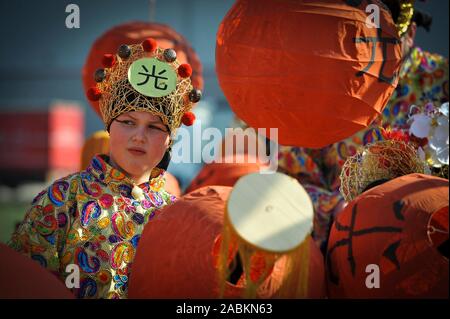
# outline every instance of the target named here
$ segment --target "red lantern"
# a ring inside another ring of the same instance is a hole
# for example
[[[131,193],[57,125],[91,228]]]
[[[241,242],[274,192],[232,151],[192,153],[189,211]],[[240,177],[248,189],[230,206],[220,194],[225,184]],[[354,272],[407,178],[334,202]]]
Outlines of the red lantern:
[[[217,244],[220,240],[223,226],[224,211],[231,187],[212,186],[214,187],[205,187],[184,196],[172,205],[165,207],[158,218],[154,219],[150,225],[144,229],[133,264],[132,274],[130,278],[128,298],[218,298],[219,290],[217,271]],[[324,297],[324,272],[322,255],[310,238],[309,296],[315,298]],[[274,296],[281,284],[284,268],[284,263],[282,257],[274,266],[258,293],[258,297],[269,298]],[[244,288],[238,281],[235,285],[228,281],[226,285],[225,297],[237,298],[242,296]],[[258,264],[252,265],[252,272],[258,273]]]
[[[229,135],[222,141],[220,153],[220,162],[216,162],[205,164],[186,190],[185,194],[205,186],[217,185],[224,186],[234,186],[238,179],[243,176],[248,174],[262,171],[269,168],[268,163],[264,163],[257,155],[257,150],[266,142],[261,137],[254,135],[255,141],[253,150],[252,150],[250,141],[242,136],[243,146],[242,144],[242,149],[239,149],[238,136],[239,132],[234,135]],[[231,152],[227,154],[226,143],[232,146]]]
[[[321,147],[343,139],[366,127],[381,113],[397,84],[396,73],[400,66],[401,50],[396,29],[389,12],[380,1],[371,1],[379,8],[380,28],[370,27],[367,23],[371,21],[366,12],[367,2],[335,0],[302,1],[276,0],[255,1],[251,0],[237,0],[222,22],[217,34],[216,51],[216,69],[220,85],[233,111],[250,126],[257,128],[277,127],[279,144],[309,147]]]
[[[192,68],[192,72],[191,81],[193,86],[198,89],[203,89],[202,67],[201,63],[197,55],[185,38],[167,25],[152,23],[135,21],[119,25],[112,28],[107,31],[94,42],[88,55],[82,73],[84,89],[87,90],[91,87],[95,86],[94,73],[97,69],[102,68],[102,61],[105,54],[116,54],[119,47],[124,44],[137,44],[142,42],[148,38],[152,38],[157,41],[157,45],[163,48],[171,48],[175,50],[177,54],[177,60],[181,63],[188,63]],[[98,101],[89,101],[96,113],[101,117]]]
[[[38,299],[74,299],[74,295],[70,291],[58,278],[49,271],[30,258],[23,255],[0,243],[0,279],[1,285],[0,294],[0,298],[6,298],[11,299],[15,298]]]
[[[91,162],[93,157],[98,154],[109,154],[109,133],[102,130],[100,130],[95,132],[85,140],[82,148],[81,155],[81,163],[80,170],[85,170],[89,166]]]
[[[351,202],[338,216],[331,230],[327,253],[327,272],[328,292],[330,298],[448,298],[449,276],[448,252],[442,252],[441,247],[448,243],[448,211],[449,193],[448,180],[420,174],[411,174],[392,180],[367,191]]]
[[[206,164],[187,188],[185,193],[188,193],[205,186],[219,185],[222,186],[233,186],[237,181],[242,176],[262,170],[266,166],[259,163],[214,163]]]

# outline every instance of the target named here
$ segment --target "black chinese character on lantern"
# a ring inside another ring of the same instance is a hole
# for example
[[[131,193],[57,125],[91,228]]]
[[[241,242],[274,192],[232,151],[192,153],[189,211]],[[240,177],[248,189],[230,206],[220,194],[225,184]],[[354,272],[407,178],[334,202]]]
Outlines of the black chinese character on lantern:
[[[139,72],[138,74],[147,76],[146,77],[146,79],[142,82],[136,84],[139,85],[143,85],[147,83],[151,76],[155,79],[154,83],[154,87],[157,89],[161,90],[165,90],[167,89],[167,85],[168,84],[164,83],[159,84],[158,81],[161,80],[168,80],[168,78],[163,76],[160,76],[167,72],[166,71],[165,69],[164,69],[156,74],[156,66],[152,64],[152,69],[151,73],[147,73],[149,72],[147,68],[143,65],[142,66],[143,70],[144,69],[146,73],[142,72]]]
[[[356,229],[357,209],[357,203],[355,203],[352,210],[350,225],[342,225],[336,219],[335,223],[335,227],[338,232],[348,232],[348,237],[342,239],[335,242],[333,246],[328,249],[326,260],[326,266],[329,278],[333,284],[338,285],[339,283],[339,277],[333,272],[331,259],[333,252],[338,248],[347,246],[347,259],[351,273],[354,278],[356,271],[356,261],[354,256],[353,245],[356,239],[376,233],[401,233],[403,228],[384,225],[360,229]],[[390,244],[381,255],[389,260],[400,270],[400,265],[396,255],[396,251],[400,243],[400,239]],[[402,212],[405,203],[400,200],[393,203],[393,211],[394,215],[397,220],[404,221],[405,218]]]
[[[376,54],[376,44],[381,42],[382,46],[382,62],[378,76],[378,80],[381,82],[385,82],[391,84],[393,83],[397,76],[397,73],[395,73],[390,77],[383,74],[385,64],[387,55],[387,48],[388,44],[398,45],[400,42],[398,39],[393,37],[382,37],[382,29],[377,27],[377,37],[364,37],[354,38],[355,43],[372,43],[372,47],[370,60],[367,66],[362,70],[357,72],[355,76],[361,76],[365,73],[369,74],[369,70],[374,63]]]

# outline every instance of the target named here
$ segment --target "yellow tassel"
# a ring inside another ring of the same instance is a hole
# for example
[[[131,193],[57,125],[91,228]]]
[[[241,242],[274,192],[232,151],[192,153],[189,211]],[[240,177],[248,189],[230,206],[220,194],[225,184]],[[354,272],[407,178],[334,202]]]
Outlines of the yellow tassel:
[[[231,232],[228,223],[224,223],[222,234],[222,239],[220,249],[218,264],[218,271],[219,293],[219,297],[224,299],[225,293],[226,283],[230,273],[228,266],[228,257],[230,249],[230,242]]]
[[[276,297],[283,298],[308,298],[309,259],[309,250],[311,238],[308,236],[301,244],[301,245],[286,255],[287,257],[285,273],[283,280],[283,283],[278,292]]]
[[[275,252],[263,251],[242,239],[233,229],[228,219],[227,214],[225,214],[218,264],[219,298],[226,298],[226,291],[227,281],[233,269],[229,269],[228,261],[235,256],[230,256],[231,252],[237,252],[240,257],[244,274],[244,280],[240,281],[243,285],[243,298],[250,299],[259,298],[260,293],[264,290],[263,286],[272,269],[277,261],[284,257],[284,275],[277,293],[274,297],[281,298],[306,298],[308,291],[309,259],[309,252],[310,238],[309,236],[297,247],[291,251],[282,254]],[[251,270],[252,260],[257,254],[263,258],[265,266],[258,278],[251,278]]]

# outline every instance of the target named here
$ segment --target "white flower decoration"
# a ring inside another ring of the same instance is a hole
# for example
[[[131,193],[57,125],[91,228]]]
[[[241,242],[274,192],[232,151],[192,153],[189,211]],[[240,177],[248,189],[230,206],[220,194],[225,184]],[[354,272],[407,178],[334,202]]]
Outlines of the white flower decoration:
[[[410,131],[409,129],[410,134],[420,138],[428,138],[428,147],[425,147],[426,156],[429,163],[435,167],[439,167],[449,164],[449,102],[443,104],[438,108],[433,107],[431,103],[426,104],[425,111],[410,116],[411,122]]]

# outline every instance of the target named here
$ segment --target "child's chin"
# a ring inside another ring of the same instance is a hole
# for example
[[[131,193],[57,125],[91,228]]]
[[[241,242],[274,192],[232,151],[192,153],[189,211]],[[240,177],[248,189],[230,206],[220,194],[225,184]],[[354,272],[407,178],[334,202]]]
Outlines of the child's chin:
[[[130,165],[127,166],[127,173],[133,176],[139,176],[145,173],[145,172],[148,167],[149,166],[145,163],[144,165],[144,161],[138,162],[136,161]]]

